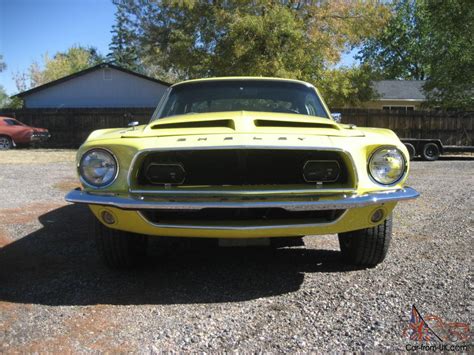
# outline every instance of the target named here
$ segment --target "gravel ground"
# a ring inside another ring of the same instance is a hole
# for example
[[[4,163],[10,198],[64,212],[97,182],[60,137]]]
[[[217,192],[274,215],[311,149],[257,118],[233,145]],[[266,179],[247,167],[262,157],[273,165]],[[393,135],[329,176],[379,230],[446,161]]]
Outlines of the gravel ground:
[[[473,185],[474,160],[470,158],[432,162],[413,162],[409,183],[423,194],[418,200],[400,204],[394,212],[394,236],[387,260],[375,269],[353,270],[341,264],[336,235],[305,238],[306,248],[289,248],[273,251],[269,248],[213,249],[191,250],[177,247],[162,255],[156,242],[144,268],[131,272],[111,272],[102,265],[95,252],[90,227],[92,219],[86,207],[65,204],[63,200],[65,192],[77,185],[71,151],[59,152],[54,159],[45,156],[45,152],[23,151],[29,157],[28,164],[21,163],[21,152],[15,158],[0,151],[0,320],[0,352],[61,352],[126,351],[155,352],[165,350],[210,352],[221,351],[321,352],[332,351],[404,351],[411,342],[401,334],[408,323],[413,303],[423,315],[434,314],[446,321],[472,324],[473,306]]]

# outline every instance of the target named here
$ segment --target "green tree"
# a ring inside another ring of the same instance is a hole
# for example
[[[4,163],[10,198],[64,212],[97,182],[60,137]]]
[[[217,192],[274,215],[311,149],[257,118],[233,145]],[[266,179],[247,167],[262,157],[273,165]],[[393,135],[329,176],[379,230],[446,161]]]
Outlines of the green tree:
[[[359,54],[359,58],[363,63],[372,67],[382,78],[397,79],[428,80],[424,87],[430,105],[451,108],[472,109],[474,105],[474,10],[471,0],[398,0],[392,7],[393,15],[385,28],[376,36],[372,37],[365,41]]]
[[[0,108],[20,108],[22,107],[22,103],[21,99],[17,98],[11,99],[7,93],[6,92],[3,86],[0,85]],[[0,54],[0,72],[4,71],[7,67],[6,64],[3,59],[3,55]]]
[[[429,80],[425,86],[429,99],[433,105],[437,105],[448,108],[474,109],[474,7],[471,0],[432,0],[424,2],[426,25],[426,62],[430,69]]]
[[[4,71],[6,69],[6,65],[3,59],[3,55],[0,54],[0,72]]]
[[[401,0],[393,3],[392,7],[393,15],[387,24],[377,36],[368,38],[359,52],[358,57],[363,63],[373,68],[382,78],[391,79],[425,80],[429,72],[429,66],[426,61],[426,35],[423,21],[424,13],[424,8],[419,0]]]
[[[131,24],[129,19],[126,14],[124,6],[118,0],[112,0],[115,6],[116,4],[115,23],[112,27],[112,40],[109,46],[109,52],[107,55],[107,60],[112,63],[125,68],[139,72],[143,72],[143,67],[140,63],[138,56],[137,49],[133,32],[130,29]]]
[[[74,73],[83,70],[100,63],[105,59],[100,55],[95,48],[91,47],[74,46],[63,52],[58,52],[51,58],[47,53],[43,56],[41,65],[36,61],[32,63],[26,72],[22,73],[15,73],[14,77],[18,91],[23,91],[46,83]]]
[[[203,1],[191,0],[169,1],[116,0],[117,11],[120,15],[115,28],[118,32],[123,23],[128,24],[123,36],[137,50],[137,54],[147,73],[171,81],[200,77],[235,75],[254,75],[277,76],[307,80],[320,87],[324,80],[334,80],[325,76],[336,72],[333,68],[344,51],[360,44],[366,36],[375,34],[386,21],[388,12],[385,6],[374,2],[320,1],[311,2],[301,1],[242,0],[224,1]],[[355,75],[350,69],[346,69],[333,78],[352,86],[356,81],[346,79],[344,75]]]
[[[0,108],[3,108],[7,107],[10,101],[10,99],[5,90],[3,86],[0,85]]]

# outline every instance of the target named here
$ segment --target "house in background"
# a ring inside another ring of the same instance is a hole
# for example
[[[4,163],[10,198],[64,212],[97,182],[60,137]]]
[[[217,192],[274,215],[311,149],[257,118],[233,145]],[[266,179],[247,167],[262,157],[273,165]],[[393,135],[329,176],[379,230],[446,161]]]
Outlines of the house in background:
[[[103,63],[98,65],[20,93],[15,95],[23,100],[25,108],[54,108],[58,109],[65,108],[155,108],[170,84],[108,63]]]
[[[385,110],[406,112],[420,109],[420,106],[427,100],[423,90],[423,86],[427,81],[415,80],[383,80],[374,82],[374,89],[378,97],[368,102],[364,103],[363,107],[371,109],[381,109]]]

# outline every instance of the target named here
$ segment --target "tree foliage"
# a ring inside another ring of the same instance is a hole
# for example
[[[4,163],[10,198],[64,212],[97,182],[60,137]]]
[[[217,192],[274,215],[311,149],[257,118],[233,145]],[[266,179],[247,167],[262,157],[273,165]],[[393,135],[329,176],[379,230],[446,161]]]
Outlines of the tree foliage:
[[[430,104],[447,108],[474,108],[474,7],[471,0],[400,0],[393,3],[392,9],[393,15],[384,29],[378,35],[366,40],[359,54],[359,58],[364,63],[372,67],[382,78],[397,79],[428,80],[425,88]]]
[[[17,98],[10,98],[6,92],[3,86],[0,85],[0,108],[19,108],[23,105],[21,99]],[[3,59],[3,55],[0,54],[0,72],[4,71],[7,67],[6,64]]]
[[[322,88],[330,87],[334,80],[339,80],[339,85],[352,85],[358,69],[345,69],[339,72],[333,68],[343,52],[359,44],[369,35],[374,35],[385,22],[388,15],[386,7],[375,2],[352,2],[340,0],[330,1],[291,1],[251,0],[211,1],[184,0],[178,1],[114,0],[117,10],[117,20],[111,54],[119,57],[123,51],[118,44],[124,38],[127,46],[122,48],[136,50],[138,63],[148,75],[158,75],[163,79],[171,81],[200,77],[238,75],[275,76],[307,80]],[[358,95],[366,90],[359,91],[343,86],[346,91]],[[133,59],[127,59],[128,63],[133,63]]]
[[[6,65],[3,59],[3,55],[0,54],[0,72],[4,71],[6,69]]]
[[[377,36],[368,38],[364,43],[362,49],[359,53],[358,58],[364,63],[372,67],[375,72],[379,73],[382,78],[391,79],[425,80],[429,71],[425,60],[426,52],[426,46],[425,42],[426,36],[422,20],[424,12],[423,8],[418,0],[401,0],[393,4],[393,15],[387,24]]]
[[[424,2],[425,10],[427,43],[425,51],[427,55],[426,62],[430,69],[429,82],[425,85],[428,95],[428,99],[434,104],[449,108],[455,108],[474,109],[474,7],[472,1],[468,0],[446,1],[432,0]]]
[[[134,35],[130,28],[131,24],[122,6],[118,6],[117,0],[113,0],[113,2],[117,7],[115,15],[115,23],[112,27],[112,40],[109,46],[109,52],[107,55],[107,61],[130,70],[138,71],[142,71],[139,60],[137,48],[133,46],[134,40]]]
[[[47,53],[43,56],[41,65],[35,61],[30,66],[26,72],[14,74],[14,79],[18,90],[23,91],[46,83],[74,73],[86,69],[103,61],[103,57],[99,54],[95,48],[91,47],[74,46],[63,52],[58,52],[51,58]]]

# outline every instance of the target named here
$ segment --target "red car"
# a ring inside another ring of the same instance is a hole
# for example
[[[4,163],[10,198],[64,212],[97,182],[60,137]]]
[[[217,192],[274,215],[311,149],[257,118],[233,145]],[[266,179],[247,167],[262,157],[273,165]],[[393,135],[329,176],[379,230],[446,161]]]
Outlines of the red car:
[[[44,141],[50,138],[50,134],[47,129],[43,128],[30,127],[13,118],[7,117],[0,117],[0,150],[6,150],[11,148],[19,144],[28,144],[34,142]]]

